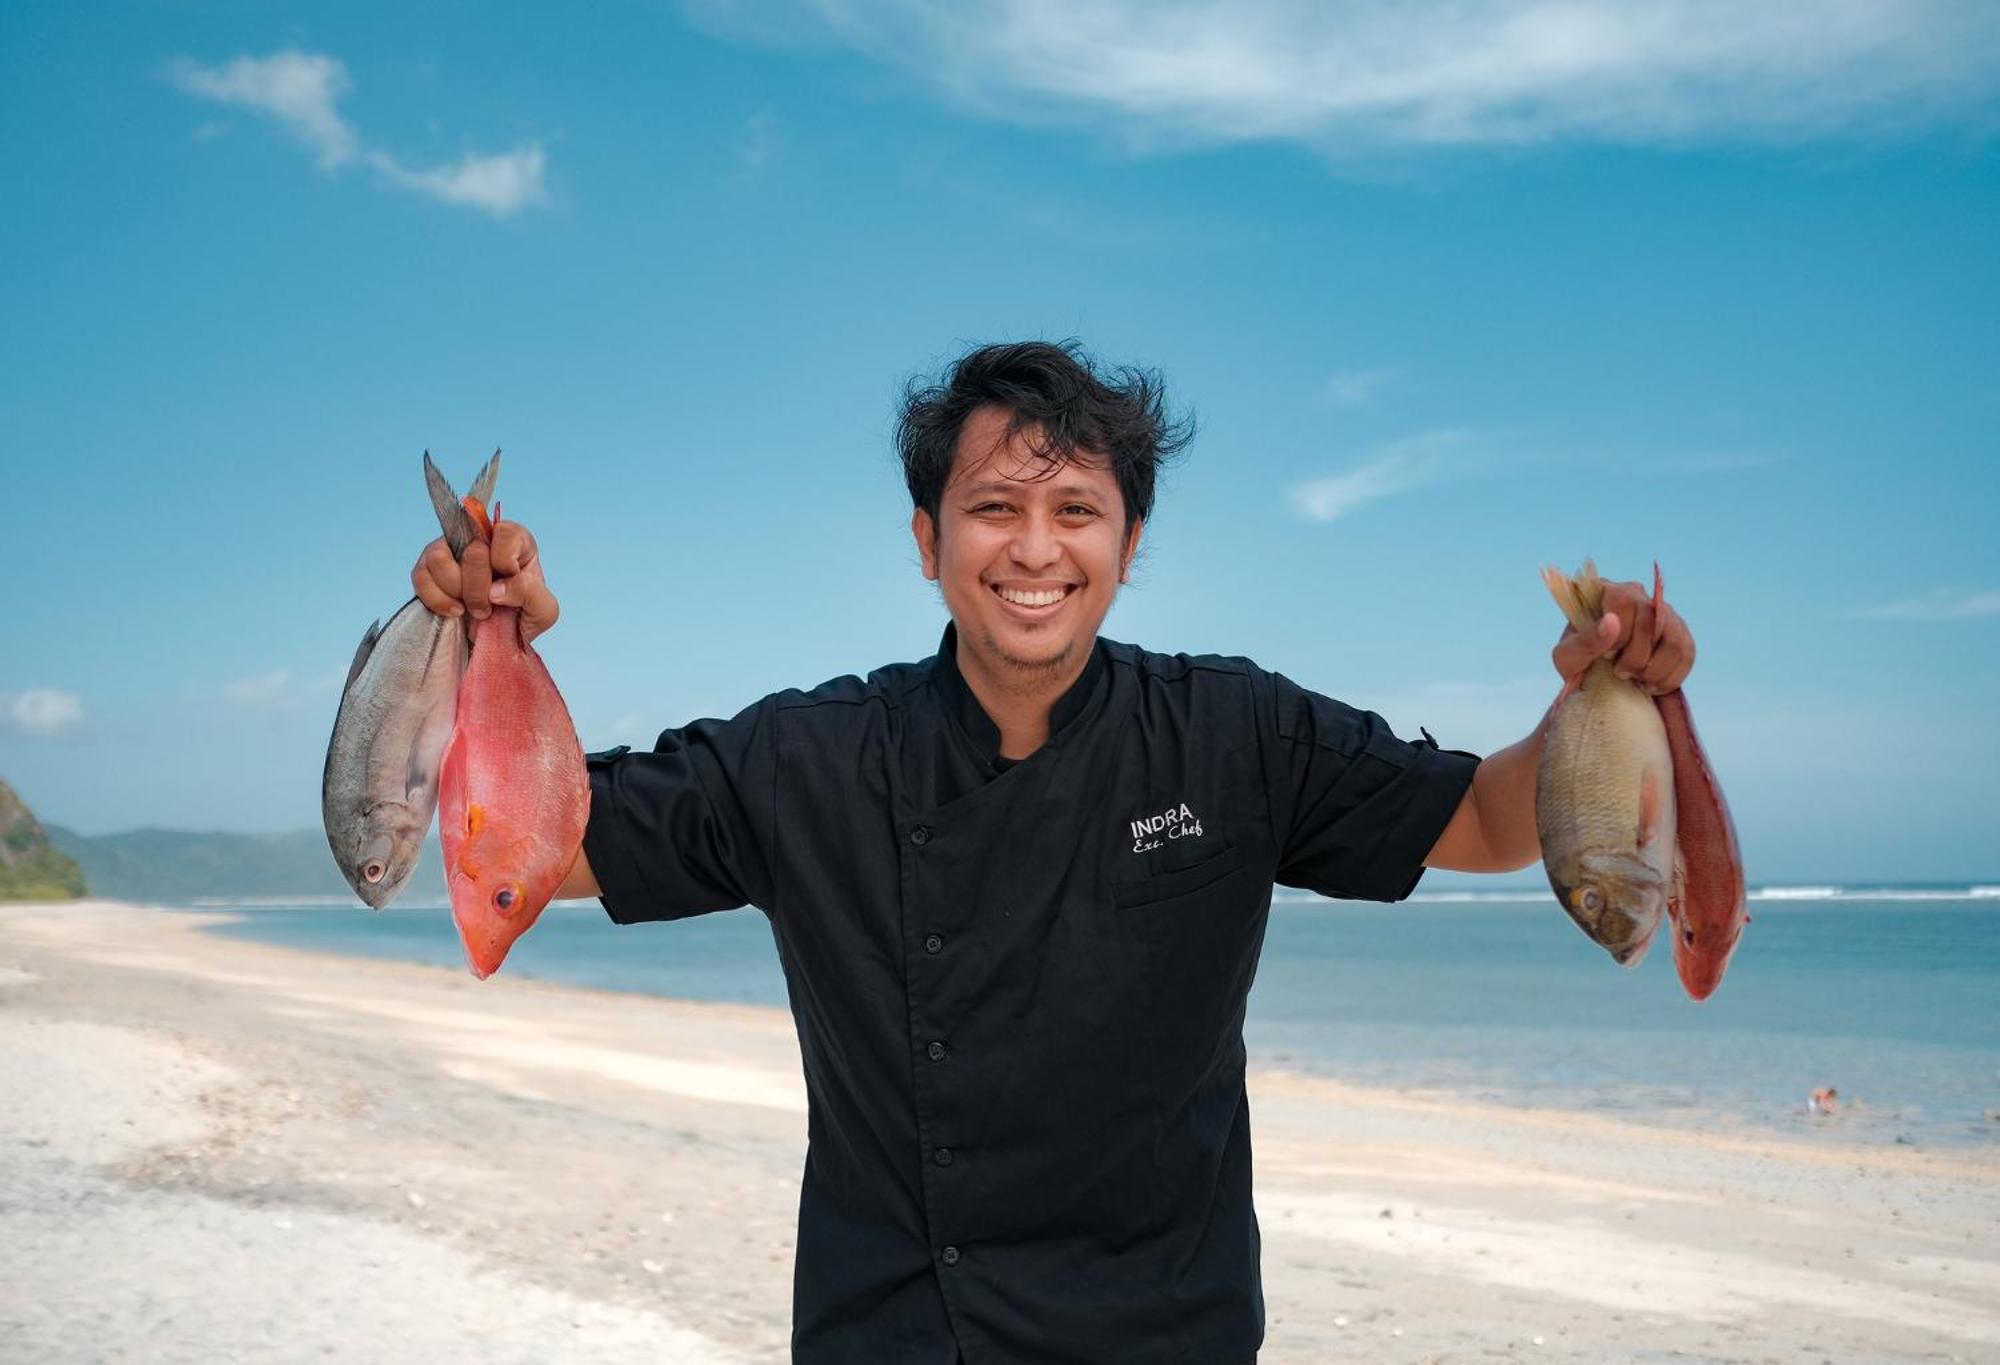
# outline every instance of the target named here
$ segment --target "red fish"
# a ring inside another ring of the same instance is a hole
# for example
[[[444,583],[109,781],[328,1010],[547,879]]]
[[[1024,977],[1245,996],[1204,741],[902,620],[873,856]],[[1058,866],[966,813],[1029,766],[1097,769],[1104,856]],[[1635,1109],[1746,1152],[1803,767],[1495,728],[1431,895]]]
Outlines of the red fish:
[[[1655,699],[1667,734],[1673,769],[1678,853],[1676,894],[1667,903],[1674,926],[1673,952],[1677,972],[1688,995],[1697,1002],[1707,999],[1716,989],[1748,923],[1745,874],[1735,828],[1719,784],[1696,733],[1684,691],[1677,690]],[[1660,571],[1655,565],[1655,602],[1661,599]]]
[[[471,655],[459,689],[455,724],[443,758],[439,782],[439,826],[452,909],[473,975],[484,980],[500,967],[513,943],[531,927],[573,865],[587,822],[590,790],[581,748],[565,705],[539,655],[521,639],[517,609],[497,606],[473,627]],[[491,542],[494,522],[476,498],[463,499],[482,539]]]

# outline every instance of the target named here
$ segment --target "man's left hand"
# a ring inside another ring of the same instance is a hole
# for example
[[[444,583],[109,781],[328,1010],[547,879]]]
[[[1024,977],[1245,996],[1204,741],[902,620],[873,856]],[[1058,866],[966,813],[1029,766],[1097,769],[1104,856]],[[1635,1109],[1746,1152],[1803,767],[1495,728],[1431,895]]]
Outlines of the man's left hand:
[[[1551,654],[1554,666],[1566,680],[1580,674],[1598,657],[1610,658],[1616,673],[1657,696],[1679,688],[1694,664],[1695,645],[1684,619],[1663,600],[1656,613],[1650,590],[1637,582],[1605,582],[1603,590],[1603,608],[1594,636],[1567,626]]]

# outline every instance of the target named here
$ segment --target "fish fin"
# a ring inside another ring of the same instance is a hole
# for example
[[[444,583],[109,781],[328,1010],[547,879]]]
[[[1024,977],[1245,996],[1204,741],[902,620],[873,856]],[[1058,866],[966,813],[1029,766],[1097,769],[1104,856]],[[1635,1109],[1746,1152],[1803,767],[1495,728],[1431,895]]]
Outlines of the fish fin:
[[[1580,633],[1591,633],[1601,612],[1602,586],[1592,560],[1586,559],[1583,568],[1573,577],[1552,566],[1545,566],[1541,574],[1543,582],[1570,624]]]
[[[1659,564],[1655,560],[1653,568],[1653,591],[1651,604],[1653,612],[1653,633],[1652,644],[1656,647],[1663,642],[1665,635],[1666,620],[1664,612],[1664,597],[1663,580]]]
[[[476,477],[469,491],[484,504],[491,501],[499,472],[501,450],[497,449],[482,468]]]
[[[1661,804],[1659,779],[1657,774],[1649,770],[1641,778],[1639,824],[1637,834],[1638,845],[1643,848],[1652,843],[1659,831]]]
[[[476,537],[476,527],[461,505],[458,497],[426,450],[424,457],[425,477],[434,512],[454,557],[462,557],[464,551]]]
[[[469,495],[460,500],[461,505],[473,525],[478,538],[490,542],[492,535],[492,522],[482,501]]]
[[[476,880],[480,874],[477,866],[473,860],[474,843],[485,827],[485,812],[482,805],[474,803],[467,805],[465,813],[465,842],[461,848],[457,862],[459,872],[468,879]]]
[[[369,627],[360,643],[354,656],[343,685],[343,692],[354,683],[383,632],[383,623],[378,619]]]

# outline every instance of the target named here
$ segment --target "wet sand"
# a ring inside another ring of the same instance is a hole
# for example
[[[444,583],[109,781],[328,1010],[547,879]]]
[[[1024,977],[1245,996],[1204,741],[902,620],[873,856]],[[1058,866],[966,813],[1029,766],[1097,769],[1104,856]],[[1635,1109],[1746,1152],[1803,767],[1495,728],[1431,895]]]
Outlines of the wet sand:
[[[203,935],[197,917],[99,901],[55,906],[0,906],[0,1362],[664,1362],[723,1365],[785,1360],[804,1097],[789,1017],[775,1011],[628,996],[388,962],[352,960]],[[1252,1081],[1269,1326],[1263,1362],[2000,1362],[2000,1150],[1934,1152],[1670,1131],[1593,1114],[1503,1109],[1266,1071]]]

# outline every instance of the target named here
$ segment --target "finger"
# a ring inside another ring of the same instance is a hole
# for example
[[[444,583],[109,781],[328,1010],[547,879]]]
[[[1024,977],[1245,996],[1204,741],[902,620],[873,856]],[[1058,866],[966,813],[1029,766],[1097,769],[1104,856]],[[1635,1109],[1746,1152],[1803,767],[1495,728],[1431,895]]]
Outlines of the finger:
[[[432,541],[420,555],[411,573],[412,586],[418,599],[433,613],[443,616],[463,615],[463,607],[458,595],[460,580],[459,566],[443,539]]]
[[[1642,677],[1655,649],[1655,611],[1650,601],[1642,599],[1633,605],[1633,624],[1627,640],[1614,663],[1614,670],[1621,678],[1638,679]]]
[[[559,618],[560,610],[557,600],[548,589],[537,581],[538,590],[521,608],[521,629],[524,642],[529,642],[552,627]]]
[[[1560,675],[1568,678],[1584,671],[1610,648],[1616,637],[1619,623],[1615,613],[1600,618],[1591,633],[1580,633],[1573,627],[1567,627],[1552,651],[1552,662]]]
[[[491,571],[488,546],[482,541],[477,540],[468,545],[460,561],[461,581],[460,597],[469,613],[476,619],[483,619],[491,613]]]
[[[1679,688],[1691,671],[1695,661],[1696,649],[1691,633],[1685,623],[1671,607],[1663,605],[1662,612],[1665,622],[1660,645],[1655,649],[1640,681],[1659,695]]]
[[[524,571],[536,560],[536,545],[532,534],[518,523],[505,522],[496,526],[490,552],[490,562],[493,575],[497,578],[509,577]]]

